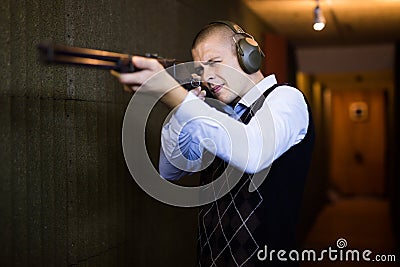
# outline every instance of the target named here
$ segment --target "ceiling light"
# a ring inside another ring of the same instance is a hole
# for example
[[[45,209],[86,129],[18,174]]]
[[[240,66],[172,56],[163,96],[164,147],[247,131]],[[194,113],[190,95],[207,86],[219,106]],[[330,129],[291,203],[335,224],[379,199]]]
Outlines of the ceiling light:
[[[319,6],[319,0],[316,0],[317,4],[314,10],[314,22],[313,26],[314,30],[319,31],[320,31],[325,28],[325,23],[326,21],[321,9]]]

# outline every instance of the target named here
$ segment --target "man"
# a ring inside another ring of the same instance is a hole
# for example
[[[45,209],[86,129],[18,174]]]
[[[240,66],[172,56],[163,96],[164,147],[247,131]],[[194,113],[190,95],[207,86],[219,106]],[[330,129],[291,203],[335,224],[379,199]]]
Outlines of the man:
[[[161,101],[175,111],[162,130],[162,148],[160,154],[160,175],[166,179],[178,179],[186,174],[201,171],[201,184],[206,185],[221,177],[225,179],[224,184],[229,190],[223,197],[219,196],[220,188],[215,189],[215,198],[211,203],[200,207],[198,248],[200,266],[284,266],[294,264],[288,257],[289,250],[295,249],[295,233],[306,175],[311,157],[314,135],[312,117],[304,97],[298,89],[285,85],[278,85],[274,75],[264,77],[259,68],[263,54],[255,40],[234,23],[226,21],[218,21],[208,25],[200,31],[193,42],[192,53],[198,74],[215,99],[227,105],[214,108],[204,102],[204,91],[198,88],[189,92],[180,86],[166,73],[148,78],[163,70],[162,66],[155,60],[138,57],[133,57],[133,64],[143,71],[120,75],[119,80],[133,90],[161,97]],[[208,152],[216,156],[206,167],[202,160]],[[277,258],[276,253],[280,250],[285,250],[287,254]],[[266,181],[254,181],[261,173]],[[240,175],[238,181],[230,177]],[[269,257],[264,257],[263,253],[267,253]]]

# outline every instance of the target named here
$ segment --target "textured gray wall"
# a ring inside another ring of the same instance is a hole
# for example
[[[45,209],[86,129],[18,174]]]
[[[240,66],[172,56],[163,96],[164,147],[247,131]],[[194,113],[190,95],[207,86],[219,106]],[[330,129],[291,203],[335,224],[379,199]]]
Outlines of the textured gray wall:
[[[175,208],[161,204],[144,194],[130,176],[124,161],[121,146],[121,127],[125,109],[130,97],[112,77],[105,71],[75,67],[53,66],[42,66],[37,60],[36,45],[43,40],[53,40],[57,43],[131,53],[157,52],[161,55],[185,60],[190,59],[189,48],[193,37],[201,26],[214,19],[228,18],[243,24],[259,38],[264,30],[258,20],[238,1],[230,1],[229,6],[224,6],[224,0],[188,1],[171,0],[166,1],[137,0],[133,1],[89,0],[47,0],[13,1],[1,0],[0,12],[0,239],[2,246],[0,250],[0,266],[195,266],[196,232],[196,209]],[[158,131],[150,134],[153,153],[158,149]]]

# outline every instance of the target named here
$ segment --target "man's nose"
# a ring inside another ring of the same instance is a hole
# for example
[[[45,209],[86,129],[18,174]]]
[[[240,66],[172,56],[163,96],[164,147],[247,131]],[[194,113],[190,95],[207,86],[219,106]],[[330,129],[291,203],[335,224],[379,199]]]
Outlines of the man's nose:
[[[215,77],[215,74],[213,70],[208,66],[204,66],[202,78],[204,81],[208,82],[212,81]]]

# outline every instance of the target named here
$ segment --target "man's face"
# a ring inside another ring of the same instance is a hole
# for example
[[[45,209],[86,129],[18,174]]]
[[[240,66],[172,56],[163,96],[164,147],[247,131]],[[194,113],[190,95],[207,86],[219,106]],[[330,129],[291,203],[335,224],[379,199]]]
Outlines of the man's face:
[[[203,81],[204,81],[211,92],[218,100],[226,104],[230,104],[239,97],[241,97],[253,86],[246,73],[241,68],[238,62],[237,57],[232,48],[230,43],[217,35],[211,35],[201,42],[192,50],[192,55],[195,62],[196,60],[196,68]]]

